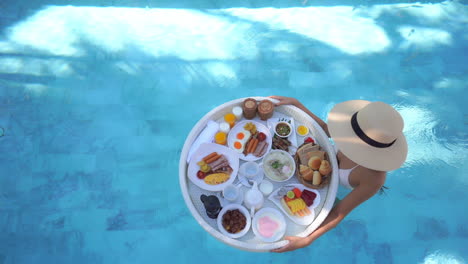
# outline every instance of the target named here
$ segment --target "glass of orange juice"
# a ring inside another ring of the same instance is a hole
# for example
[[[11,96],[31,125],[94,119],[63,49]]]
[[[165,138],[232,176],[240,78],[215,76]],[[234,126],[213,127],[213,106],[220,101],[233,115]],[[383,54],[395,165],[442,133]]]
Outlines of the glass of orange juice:
[[[224,145],[226,144],[227,134],[224,132],[223,132],[220,131],[215,134],[215,143],[219,144]]]
[[[224,116],[224,120],[228,123],[229,123],[230,127],[232,128],[234,125],[236,120],[236,116],[232,113],[229,113]]]

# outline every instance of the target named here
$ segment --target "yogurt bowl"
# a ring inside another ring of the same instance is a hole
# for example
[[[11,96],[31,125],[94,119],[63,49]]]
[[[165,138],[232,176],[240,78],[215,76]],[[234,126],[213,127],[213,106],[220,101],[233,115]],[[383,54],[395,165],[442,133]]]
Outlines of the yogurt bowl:
[[[274,242],[280,240],[284,236],[286,229],[286,224],[285,219],[281,213],[277,209],[266,207],[258,211],[255,215],[252,221],[252,228],[254,233],[256,237],[265,242]]]

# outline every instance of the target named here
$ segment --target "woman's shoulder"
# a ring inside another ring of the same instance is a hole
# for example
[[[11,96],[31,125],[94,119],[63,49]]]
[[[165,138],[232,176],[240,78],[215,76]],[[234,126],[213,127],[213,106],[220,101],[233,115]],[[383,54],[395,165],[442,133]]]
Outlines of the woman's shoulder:
[[[387,172],[383,171],[378,171],[362,167],[362,170],[360,174],[362,176],[360,177],[363,184],[364,185],[377,189],[379,189],[384,185],[386,180]]]

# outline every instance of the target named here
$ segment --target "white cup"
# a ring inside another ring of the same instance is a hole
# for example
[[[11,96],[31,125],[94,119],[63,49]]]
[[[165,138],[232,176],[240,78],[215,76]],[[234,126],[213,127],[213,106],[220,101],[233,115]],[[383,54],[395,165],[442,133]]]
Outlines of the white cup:
[[[222,192],[224,198],[227,200],[232,202],[237,200],[239,196],[240,192],[239,188],[236,186],[232,184],[230,184],[225,187]]]
[[[241,165],[240,169],[240,173],[246,177],[248,179],[252,179],[256,177],[259,173],[260,171],[260,165],[253,161],[248,161]]]
[[[219,127],[219,131],[226,133],[228,133],[230,130],[230,126],[227,122],[223,122],[221,123],[220,123]]]
[[[234,108],[233,106],[232,113],[235,115],[237,120],[240,120],[242,118],[243,112],[242,108],[238,106],[235,106]]]
[[[259,187],[260,191],[264,194],[262,195],[268,196],[273,190],[273,185],[270,181],[264,180],[260,183]]]

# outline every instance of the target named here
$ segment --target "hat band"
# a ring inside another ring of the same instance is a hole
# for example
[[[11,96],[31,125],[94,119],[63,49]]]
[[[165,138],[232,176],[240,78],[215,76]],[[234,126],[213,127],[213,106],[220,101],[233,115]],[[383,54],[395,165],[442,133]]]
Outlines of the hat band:
[[[369,145],[374,147],[381,148],[386,148],[392,146],[396,140],[396,139],[390,143],[382,143],[374,140],[367,136],[364,132],[359,125],[357,121],[357,115],[358,111],[352,116],[351,120],[351,124],[354,131],[359,138]]]

